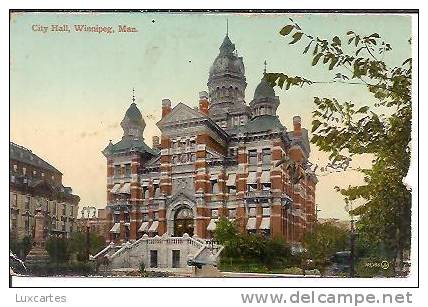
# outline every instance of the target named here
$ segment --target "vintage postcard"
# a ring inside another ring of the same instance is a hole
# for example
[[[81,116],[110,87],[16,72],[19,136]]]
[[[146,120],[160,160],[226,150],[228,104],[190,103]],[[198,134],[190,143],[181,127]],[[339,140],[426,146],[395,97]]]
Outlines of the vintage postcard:
[[[184,286],[235,286],[292,286],[360,286],[362,277],[367,285],[413,285],[418,282],[416,239],[418,203],[417,117],[418,103],[413,90],[417,77],[411,67],[417,52],[417,11],[352,12],[312,11],[54,11],[10,10],[10,44],[9,245],[11,286],[96,286],[105,279],[138,286],[177,286],[177,277]]]

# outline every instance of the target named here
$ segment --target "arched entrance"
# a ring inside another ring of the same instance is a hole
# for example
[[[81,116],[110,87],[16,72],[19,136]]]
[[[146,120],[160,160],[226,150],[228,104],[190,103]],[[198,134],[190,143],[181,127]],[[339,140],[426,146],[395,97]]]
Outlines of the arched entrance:
[[[184,233],[186,233],[190,236],[193,236],[194,232],[194,217],[192,209],[186,206],[183,206],[178,209],[174,217],[174,235],[175,237],[179,237],[183,236]]]

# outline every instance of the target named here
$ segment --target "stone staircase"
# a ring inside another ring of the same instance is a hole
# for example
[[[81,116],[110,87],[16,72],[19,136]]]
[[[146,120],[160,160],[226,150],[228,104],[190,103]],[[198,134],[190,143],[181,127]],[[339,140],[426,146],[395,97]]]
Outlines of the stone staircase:
[[[190,268],[187,264],[188,260],[196,260],[208,264],[212,266],[216,266],[220,254],[223,248],[222,246],[196,237],[191,237],[186,234],[181,237],[170,237],[166,235],[161,236],[149,237],[145,235],[138,240],[132,243],[128,242],[121,245],[116,245],[112,243],[95,255],[90,258],[93,260],[108,263],[109,269],[124,269],[128,268],[139,269],[143,262],[146,269],[153,268],[152,252],[156,251],[156,268],[162,269],[173,268]],[[173,263],[172,255],[174,251],[179,251],[179,260]]]

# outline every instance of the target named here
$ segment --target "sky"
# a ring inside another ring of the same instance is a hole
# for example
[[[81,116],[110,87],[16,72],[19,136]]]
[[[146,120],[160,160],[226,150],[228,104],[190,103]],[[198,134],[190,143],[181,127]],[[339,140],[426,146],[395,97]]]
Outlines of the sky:
[[[161,135],[155,124],[160,118],[162,98],[170,98],[173,106],[181,102],[195,107],[198,103],[198,93],[207,89],[208,73],[226,32],[226,19],[229,24],[229,36],[244,61],[247,81],[246,102],[250,103],[263,72],[263,61],[267,61],[267,72],[284,72],[290,75],[299,75],[315,81],[331,81],[335,75],[322,66],[311,67],[311,56],[301,54],[306,44],[288,45],[289,40],[279,35],[280,29],[292,18],[308,33],[327,38],[335,36],[345,37],[348,30],[365,35],[377,32],[393,49],[384,60],[389,66],[399,65],[412,54],[408,40],[411,36],[411,17],[402,15],[288,14],[134,13],[17,13],[10,17],[10,135],[11,141],[30,149],[63,173],[63,184],[73,188],[73,192],[81,197],[80,205],[102,208],[106,206],[106,160],[101,152],[110,141],[119,142],[123,132],[119,124],[131,102],[133,87],[135,90],[136,102],[147,124],[144,134],[147,144],[151,145],[152,135]],[[353,101],[356,105],[373,104],[374,99],[363,86],[332,84],[319,84],[303,88],[293,88],[287,91],[275,88],[281,102],[277,114],[284,125],[291,130],[293,115],[301,115],[303,127],[310,129],[314,97],[334,97],[341,101]],[[343,187],[362,183],[362,178],[355,170],[320,176],[316,194],[320,217],[348,218],[343,199],[333,188],[337,185]],[[116,33],[80,33],[74,31],[74,25],[111,26]],[[321,166],[327,163],[327,156],[312,145],[310,161]],[[36,31],[39,26],[69,25],[71,32]],[[353,161],[353,167],[370,167],[371,158],[366,156]],[[139,32],[118,33],[118,25],[134,26]]]

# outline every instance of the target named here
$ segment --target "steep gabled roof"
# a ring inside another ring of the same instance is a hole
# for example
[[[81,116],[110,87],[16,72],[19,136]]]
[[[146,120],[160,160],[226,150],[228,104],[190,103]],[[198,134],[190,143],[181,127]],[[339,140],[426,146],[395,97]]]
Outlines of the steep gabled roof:
[[[155,124],[159,127],[159,128],[164,125],[181,121],[189,120],[193,119],[208,118],[206,115],[192,108],[185,104],[180,102],[171,110],[171,112]]]

